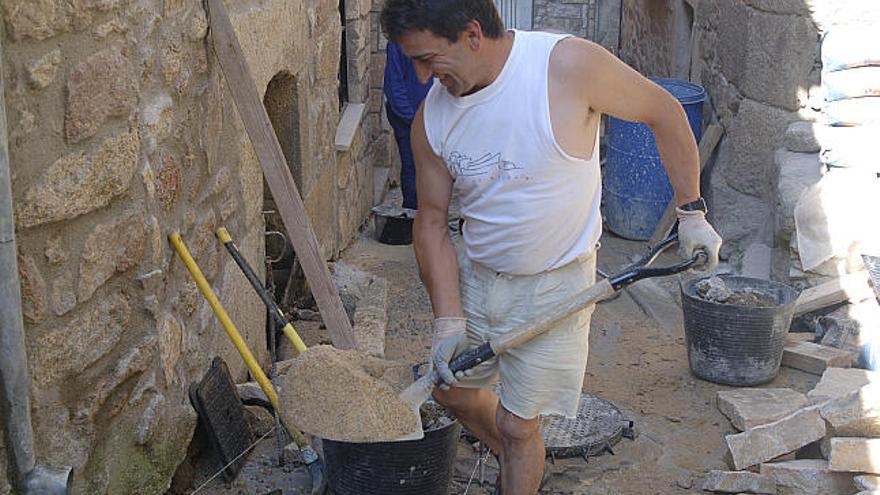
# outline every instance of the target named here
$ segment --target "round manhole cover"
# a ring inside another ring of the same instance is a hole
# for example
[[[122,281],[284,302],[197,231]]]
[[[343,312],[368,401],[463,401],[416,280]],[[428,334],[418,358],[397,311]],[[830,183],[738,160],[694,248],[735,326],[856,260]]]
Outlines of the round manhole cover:
[[[576,417],[572,419],[554,415],[543,417],[541,432],[548,455],[554,458],[597,456],[609,451],[623,436],[632,437],[632,422],[625,419],[619,409],[607,400],[587,393],[582,393]]]

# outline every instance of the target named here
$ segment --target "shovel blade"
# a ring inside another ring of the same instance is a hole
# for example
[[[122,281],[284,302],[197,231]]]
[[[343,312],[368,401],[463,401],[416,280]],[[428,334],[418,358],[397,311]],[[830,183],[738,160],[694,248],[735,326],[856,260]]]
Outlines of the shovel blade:
[[[420,410],[423,403],[430,398],[437,378],[436,372],[432,372],[420,378],[413,383],[400,393],[399,397],[401,401],[409,405],[413,412],[417,420],[415,429],[409,433],[393,441],[402,441],[419,440],[424,438],[424,433]]]

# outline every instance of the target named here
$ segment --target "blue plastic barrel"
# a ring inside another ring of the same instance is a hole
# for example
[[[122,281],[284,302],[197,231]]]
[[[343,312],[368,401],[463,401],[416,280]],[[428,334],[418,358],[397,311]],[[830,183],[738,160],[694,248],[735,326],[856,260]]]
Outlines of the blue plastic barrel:
[[[607,228],[621,237],[636,240],[649,240],[673,195],[673,191],[660,159],[653,134],[646,125],[608,117],[608,141],[605,168],[603,172],[603,211]],[[669,91],[683,106],[697,143],[701,138],[702,105],[706,98],[706,92],[701,86],[687,81],[673,79],[651,78],[654,82]]]

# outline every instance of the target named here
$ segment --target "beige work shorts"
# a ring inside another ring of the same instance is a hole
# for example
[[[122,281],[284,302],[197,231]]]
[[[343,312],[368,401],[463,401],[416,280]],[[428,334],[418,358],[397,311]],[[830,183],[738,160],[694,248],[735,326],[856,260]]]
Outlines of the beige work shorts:
[[[457,386],[472,388],[485,388],[501,379],[500,401],[505,409],[523,419],[531,419],[541,415],[555,414],[576,417],[588,356],[590,319],[594,306],[567,318],[545,333],[475,368],[473,375],[459,381]],[[460,273],[460,285],[464,315],[468,319],[467,334],[471,346],[478,346],[550,310],[561,301],[587,289],[595,283],[596,259],[594,251],[565,266],[540,274],[524,276],[499,273],[469,259],[457,245]]]

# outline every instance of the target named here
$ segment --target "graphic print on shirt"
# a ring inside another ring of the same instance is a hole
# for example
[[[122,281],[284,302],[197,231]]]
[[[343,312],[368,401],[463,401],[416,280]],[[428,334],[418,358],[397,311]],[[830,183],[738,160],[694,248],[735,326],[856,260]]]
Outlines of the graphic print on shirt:
[[[493,180],[497,178],[503,178],[507,179],[516,178],[525,178],[512,175],[513,171],[524,169],[512,161],[504,160],[500,152],[494,153],[486,153],[478,158],[474,159],[461,152],[452,151],[447,159],[447,164],[449,168],[456,177],[470,177],[485,180]]]

